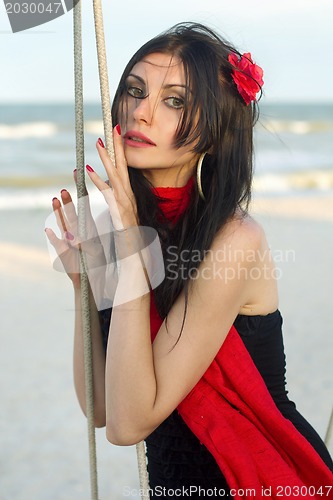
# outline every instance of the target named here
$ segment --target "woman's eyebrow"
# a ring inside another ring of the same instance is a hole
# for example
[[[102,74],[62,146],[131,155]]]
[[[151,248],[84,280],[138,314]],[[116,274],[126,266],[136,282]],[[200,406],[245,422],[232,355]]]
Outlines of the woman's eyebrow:
[[[167,84],[162,87],[166,89],[167,89],[175,87],[180,87],[185,89],[189,91],[190,91],[189,87],[187,85],[183,84]]]
[[[173,83],[171,84],[166,84],[161,87],[164,89],[169,89],[175,87],[180,87],[188,90],[189,92],[190,90],[188,86],[184,84]],[[142,83],[144,85],[146,85],[146,83],[144,79],[138,75],[131,73],[130,73],[127,78],[132,77],[136,79]]]
[[[143,78],[139,76],[132,73],[130,73],[127,78],[132,77],[138,80],[144,85],[146,85],[146,83]]]

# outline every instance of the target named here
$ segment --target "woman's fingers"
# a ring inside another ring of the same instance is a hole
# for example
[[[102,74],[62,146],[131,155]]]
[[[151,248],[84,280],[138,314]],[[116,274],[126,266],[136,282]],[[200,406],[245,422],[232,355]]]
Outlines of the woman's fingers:
[[[88,195],[80,198],[79,197],[78,204],[83,204],[83,208],[85,215],[85,226],[82,236],[80,233],[78,225],[78,220],[77,211],[70,194],[66,189],[61,189],[61,201],[57,198],[53,198],[52,203],[57,225],[58,225],[63,240],[67,241],[69,247],[78,249],[84,245],[86,251],[90,250],[92,241],[94,251],[92,254],[96,253],[96,245],[99,240],[99,237],[95,222],[92,216]],[[55,235],[50,233],[52,240],[49,238],[51,243],[55,242],[56,249],[59,248],[59,244],[57,240],[54,239]],[[63,251],[63,245],[60,249]]]
[[[107,174],[109,180],[109,184],[103,181],[94,171],[91,166],[87,165],[86,168],[89,176],[99,190],[101,191],[109,206],[110,212],[115,229],[121,229],[137,225],[137,210],[135,197],[131,187],[126,159],[122,141],[120,126],[118,124],[113,130],[113,136],[116,166],[111,160],[104,146],[103,142],[100,138],[96,144],[98,152]]]
[[[73,204],[71,196],[69,192],[65,189],[64,188],[61,192],[61,197],[63,205],[63,209],[67,220],[71,226],[75,224],[76,225],[77,220],[77,216],[74,204]]]
[[[106,262],[102,245],[97,230],[95,223],[91,215],[88,196],[84,196],[79,199],[79,203],[84,203],[85,215],[85,229],[83,242],[81,239],[78,230],[78,219],[75,207],[70,194],[65,188],[61,192],[61,201],[57,198],[53,198],[52,204],[57,224],[60,230],[61,235],[59,238],[52,229],[46,227],[45,232],[49,241],[54,248],[58,256],[53,263],[54,268],[60,270],[65,270],[73,281],[77,280],[76,275],[80,273],[79,249],[85,252],[87,260],[87,269],[89,270],[105,266]]]
[[[112,177],[113,179],[116,169],[116,168],[109,156],[102,140],[100,139],[99,139],[96,144],[97,150],[104,167],[108,177],[109,181],[112,182]]]
[[[67,239],[71,240],[71,237],[74,236],[73,239],[77,237],[77,218],[76,211],[70,194],[65,188],[61,192],[61,197],[62,205],[58,198],[53,198],[52,203],[53,208],[57,224],[63,237],[70,235]]]
[[[121,133],[120,125],[118,124],[113,130],[113,137],[116,165],[117,170],[124,184],[125,189],[129,195],[132,191],[129,177],[127,161],[126,160],[123,144]]]
[[[58,257],[53,260],[53,265],[56,270],[62,271],[64,270],[74,282],[76,278],[74,277],[80,273],[80,267],[78,255],[78,249],[72,248],[70,244],[72,235],[69,233],[65,233],[67,240],[58,238],[53,231],[49,228],[45,228],[45,232],[47,237],[51,244],[55,249]]]
[[[66,221],[61,205],[60,201],[55,196],[52,201],[52,206],[55,216],[57,224],[60,230],[62,237],[64,234],[68,229]]]
[[[51,228],[45,228],[45,232],[48,239],[52,245],[55,249],[58,255],[59,256],[68,250],[68,246],[67,242],[63,239],[58,238]]]
[[[65,222],[67,230],[73,233],[73,234],[77,239],[79,235],[78,230],[78,219],[76,209],[71,197],[70,193],[64,188],[61,192],[61,197],[63,205],[63,211],[67,220]],[[86,237],[91,238],[96,236],[97,232],[91,211],[88,194],[79,199],[78,203],[82,203],[84,206],[86,229]]]
[[[104,182],[92,168],[89,164],[86,167],[89,176],[95,185],[102,193],[109,207],[110,212],[113,223],[116,229],[119,230],[124,228],[117,202],[116,201],[114,191],[106,182]]]
[[[115,157],[116,165],[113,164],[101,139],[97,141],[96,145],[99,155],[107,173],[112,188],[116,190],[120,183],[121,188],[125,191],[128,197],[132,196],[132,191],[128,172],[128,168],[124,152],[121,134],[119,124],[113,130],[113,138]]]

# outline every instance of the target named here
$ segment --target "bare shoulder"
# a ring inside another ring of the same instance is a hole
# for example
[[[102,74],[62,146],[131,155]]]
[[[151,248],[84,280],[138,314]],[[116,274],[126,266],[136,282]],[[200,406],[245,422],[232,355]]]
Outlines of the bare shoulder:
[[[212,253],[217,261],[219,253],[223,252],[224,258],[223,266],[226,266],[226,270],[232,278],[237,277],[239,282],[239,277],[244,277],[243,286],[243,290],[246,291],[245,299],[239,310],[239,314],[252,315],[257,314],[264,315],[276,310],[278,306],[278,294],[275,265],[266,237],[265,232],[261,224],[249,215],[243,216],[237,215],[225,225],[223,229],[217,234],[212,246]]]
[[[217,234],[213,243],[212,248],[228,247],[234,249],[254,250],[259,250],[267,247],[267,242],[265,233],[262,225],[251,216],[247,214],[245,215],[237,213]]]

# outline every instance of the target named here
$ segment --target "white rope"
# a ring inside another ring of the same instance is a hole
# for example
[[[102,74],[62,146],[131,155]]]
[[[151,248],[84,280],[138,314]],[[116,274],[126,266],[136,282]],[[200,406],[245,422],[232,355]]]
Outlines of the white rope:
[[[113,128],[111,114],[111,110],[109,86],[104,31],[102,7],[101,0],[93,0],[93,5],[95,25],[96,43],[99,70],[100,88],[102,108],[104,128],[104,132],[106,143],[106,148],[110,157],[114,162],[114,157],[113,138],[112,134]],[[143,441],[136,445],[136,449],[138,465],[140,488],[142,494],[142,498],[149,499],[149,485],[146,458],[145,446]]]
[[[333,432],[333,407],[332,409],[329,421],[328,426],[324,440],[326,447],[329,448]]]
[[[147,467],[145,447],[144,441],[140,441],[136,446],[137,459],[139,476],[140,490],[142,494],[140,498],[149,499],[150,498],[149,491],[149,481]]]
[[[77,2],[73,10],[74,53],[75,108],[76,159],[77,177],[78,213],[78,218],[79,234],[81,239],[85,240],[85,213],[84,204],[82,200],[86,193],[84,168],[85,164],[84,157],[84,128],[83,105],[83,90],[82,57],[81,6],[81,2]],[[96,461],[96,449],[94,417],[93,378],[92,355],[91,327],[90,314],[89,291],[89,284],[86,269],[84,254],[80,251],[81,293],[82,325],[83,332],[86,398],[86,409],[88,429],[89,458],[90,462],[90,476],[91,496],[92,500],[98,500],[97,468]]]
[[[98,62],[101,100],[103,117],[104,133],[106,144],[106,148],[110,158],[114,161],[114,153],[112,132],[113,128],[112,122],[110,97],[106,54],[103,19],[102,5],[100,0],[93,0],[93,6],[95,26],[96,45]]]

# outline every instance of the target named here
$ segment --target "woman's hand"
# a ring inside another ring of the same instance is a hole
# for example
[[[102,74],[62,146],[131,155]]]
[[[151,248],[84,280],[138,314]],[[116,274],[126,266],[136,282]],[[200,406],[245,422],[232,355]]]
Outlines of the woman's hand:
[[[61,190],[61,203],[57,197],[53,198],[52,202],[52,206],[60,233],[61,238],[58,238],[52,229],[46,227],[45,232],[50,242],[55,249],[70,279],[72,280],[74,288],[80,288],[80,269],[78,248],[77,245],[74,246],[75,235],[77,235],[77,217],[70,193],[66,190]]]
[[[57,198],[53,198],[52,205],[58,227],[59,228],[61,237],[59,239],[51,228],[44,229],[50,242],[55,249],[60,260],[66,272],[73,283],[74,288],[78,289],[80,286],[80,250],[84,252],[86,267],[86,271],[91,275],[95,269],[104,269],[106,262],[104,251],[94,220],[91,213],[88,196],[85,196],[79,200],[85,205],[85,217],[86,223],[84,240],[80,239],[76,210],[70,194],[66,189],[61,190],[61,201]],[[99,278],[104,278],[103,273],[99,272]],[[99,279],[99,288],[104,280]],[[94,291],[94,284],[90,282],[93,293]]]
[[[52,205],[61,235],[60,239],[49,227],[45,229],[48,239],[55,249],[63,265],[75,288],[80,288],[80,257],[79,250],[83,250],[86,258],[86,265],[92,290],[96,299],[103,296],[103,285],[106,276],[101,274],[107,269],[107,264],[112,263],[112,258],[105,259],[104,249],[94,221],[91,214],[88,195],[79,200],[85,204],[85,219],[86,223],[84,240],[80,239],[77,214],[70,193],[66,190],[61,190],[61,201],[57,198],[52,199]],[[122,258],[132,254],[142,247],[138,233],[138,221],[136,200],[131,187],[119,126],[113,130],[116,165],[110,159],[101,139],[97,141],[97,149],[108,177],[108,182],[103,181],[95,171],[88,165],[86,167],[87,173],[95,185],[102,193],[107,203],[113,225],[113,230],[120,231],[130,228],[134,228],[121,239],[121,244],[117,244],[118,257]],[[113,231],[104,221],[101,237]],[[108,269],[114,271],[112,264]]]
[[[121,230],[138,225],[138,221],[137,206],[135,197],[131,187],[128,171],[121,135],[120,127],[118,124],[113,131],[113,136],[115,156],[115,164],[113,163],[108,154],[101,139],[98,140],[96,145],[100,157],[108,177],[109,182],[104,182],[92,168],[88,164],[86,168],[89,176],[98,189],[101,191],[108,205],[115,230]]]

